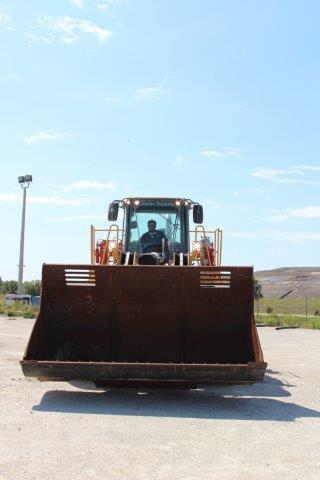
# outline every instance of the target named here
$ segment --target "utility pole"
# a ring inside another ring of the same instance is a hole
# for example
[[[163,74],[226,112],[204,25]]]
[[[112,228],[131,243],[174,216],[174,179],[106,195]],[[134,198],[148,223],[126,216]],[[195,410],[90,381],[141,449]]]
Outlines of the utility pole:
[[[260,309],[260,299],[262,295],[261,294],[262,286],[259,284],[257,284],[255,293],[257,304],[256,314],[257,318],[259,317]]]
[[[26,175],[24,176],[19,176],[18,179],[20,185],[23,191],[22,217],[21,222],[20,250],[19,260],[18,281],[18,295],[23,295],[23,278],[24,256],[24,247],[25,225],[26,201],[26,191],[32,181],[32,175]]]
[[[308,317],[308,294],[306,289],[305,294],[305,315],[307,319]]]

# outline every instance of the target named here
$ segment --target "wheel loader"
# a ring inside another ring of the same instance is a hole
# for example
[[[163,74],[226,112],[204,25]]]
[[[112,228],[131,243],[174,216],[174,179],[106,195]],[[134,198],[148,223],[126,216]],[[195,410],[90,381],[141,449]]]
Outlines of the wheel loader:
[[[253,268],[249,266],[221,266],[222,231],[218,229],[210,232],[203,227],[203,207],[199,204],[187,198],[154,198],[136,197],[112,201],[108,212],[109,228],[97,229],[91,226],[90,263],[73,265],[44,264],[42,271],[42,287],[40,309],[21,365],[25,376],[37,378],[42,381],[93,381],[97,387],[157,387],[194,388],[200,385],[221,383],[248,384],[262,381],[266,368],[254,320]],[[194,226],[190,226],[191,211]],[[119,225],[115,224],[121,212]]]

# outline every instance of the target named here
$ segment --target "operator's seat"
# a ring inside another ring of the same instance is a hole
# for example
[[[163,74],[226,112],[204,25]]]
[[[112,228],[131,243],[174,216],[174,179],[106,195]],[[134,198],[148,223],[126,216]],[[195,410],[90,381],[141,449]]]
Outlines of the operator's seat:
[[[158,253],[154,252],[150,253],[143,253],[145,254],[140,253],[138,256],[138,264],[141,265],[159,265],[161,257]],[[129,265],[133,265],[134,253],[130,252],[128,259],[126,259],[127,255],[124,253],[121,254],[121,259],[120,261],[121,265],[125,265],[127,260],[127,264]]]

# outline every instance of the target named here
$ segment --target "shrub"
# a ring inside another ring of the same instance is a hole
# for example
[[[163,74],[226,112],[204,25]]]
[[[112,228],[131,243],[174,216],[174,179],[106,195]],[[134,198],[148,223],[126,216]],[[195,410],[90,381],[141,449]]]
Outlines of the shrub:
[[[268,305],[266,308],[266,313],[271,314],[273,312],[273,308],[272,307]]]
[[[1,289],[1,293],[6,294],[8,293],[15,294],[17,293],[18,283],[17,281],[13,280],[9,281],[3,281],[2,284]]]
[[[0,295],[0,314],[9,317],[17,317],[32,318],[36,318],[38,314],[39,310],[38,306],[24,304],[17,301],[10,305],[6,305],[5,300],[5,296]]]
[[[37,296],[40,295],[41,285],[41,281],[39,280],[33,280],[31,281],[25,281],[23,284],[23,290],[25,294],[33,296]],[[18,289],[18,282],[14,280],[2,281],[0,277],[0,293],[5,294],[9,293],[14,294],[16,294]]]
[[[24,287],[24,293],[32,296],[36,296],[40,295],[41,285],[41,284],[40,280],[34,280],[32,281],[25,281],[23,285]]]
[[[320,320],[316,319],[312,322],[312,328],[314,329],[318,329],[319,331],[320,327]]]

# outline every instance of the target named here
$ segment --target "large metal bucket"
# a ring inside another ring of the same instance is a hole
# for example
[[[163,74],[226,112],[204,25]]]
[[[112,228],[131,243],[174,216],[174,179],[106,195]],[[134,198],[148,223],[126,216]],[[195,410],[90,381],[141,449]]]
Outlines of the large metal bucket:
[[[42,290],[40,312],[33,329],[25,355],[21,363],[24,374],[42,380],[87,380],[103,386],[153,385],[190,387],[205,383],[249,383],[262,381],[266,367],[254,323],[253,306],[253,272],[252,267],[133,266],[52,265],[44,265],[42,275]]]

